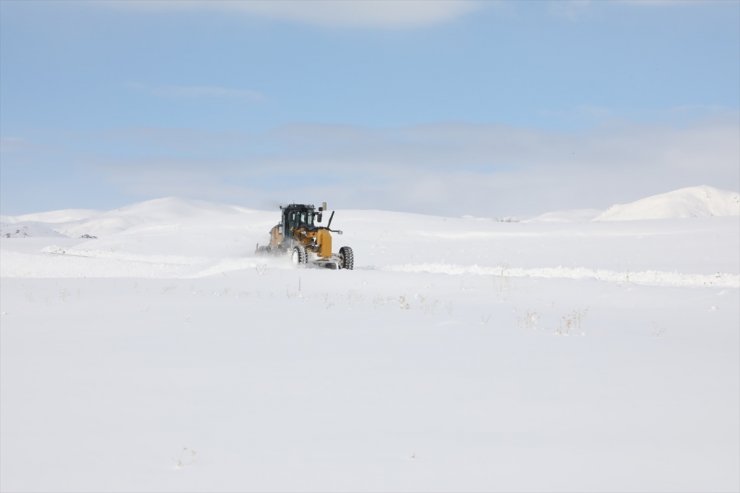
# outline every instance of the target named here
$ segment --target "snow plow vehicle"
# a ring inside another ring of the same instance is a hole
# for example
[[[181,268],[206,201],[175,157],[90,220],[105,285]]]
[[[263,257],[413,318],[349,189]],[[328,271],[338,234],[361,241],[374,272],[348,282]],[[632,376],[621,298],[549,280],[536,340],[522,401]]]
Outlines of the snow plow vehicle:
[[[323,216],[327,209],[325,201],[318,209],[314,205],[304,204],[292,204],[280,207],[281,211],[281,221],[270,230],[270,245],[257,245],[255,253],[259,255],[289,255],[295,265],[300,265],[352,270],[354,266],[354,259],[352,247],[342,246],[336,254],[332,252],[332,233],[342,235],[342,230],[332,230],[331,225],[335,211],[332,211],[326,226],[321,226]]]

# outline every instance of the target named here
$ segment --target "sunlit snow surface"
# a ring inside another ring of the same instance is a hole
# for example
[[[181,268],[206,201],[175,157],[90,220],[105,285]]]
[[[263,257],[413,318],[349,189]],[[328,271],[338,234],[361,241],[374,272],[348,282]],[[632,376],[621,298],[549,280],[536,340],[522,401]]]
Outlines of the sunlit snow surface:
[[[333,226],[346,231],[334,244],[354,247],[355,271],[296,269],[284,258],[255,258],[252,253],[278,219],[278,212],[164,198],[108,212],[73,210],[3,219],[0,247],[0,491],[729,491],[740,490],[740,222],[737,216],[629,221],[589,221],[597,213],[550,215],[543,220],[507,222],[476,218],[447,218],[376,211],[337,211]]]

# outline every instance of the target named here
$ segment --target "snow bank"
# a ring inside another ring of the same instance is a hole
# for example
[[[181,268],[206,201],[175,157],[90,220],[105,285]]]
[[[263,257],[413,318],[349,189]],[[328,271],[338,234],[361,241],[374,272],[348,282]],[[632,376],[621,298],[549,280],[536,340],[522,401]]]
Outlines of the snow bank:
[[[408,264],[387,266],[383,269],[392,272],[427,273],[454,275],[462,275],[469,274],[496,277],[500,279],[515,278],[564,279],[578,280],[583,279],[592,279],[602,281],[620,283],[629,283],[651,286],[689,287],[717,287],[740,288],[740,275],[728,273],[702,274],[691,274],[675,272],[649,271],[627,272],[618,272],[605,269],[555,267],[533,268],[512,268],[505,266],[486,267],[475,265],[470,266],[449,264]]]
[[[740,216],[740,194],[734,192],[721,190],[707,186],[699,186],[686,188],[645,198],[631,203],[614,205],[593,220],[598,221],[615,221],[678,218],[724,216]]]

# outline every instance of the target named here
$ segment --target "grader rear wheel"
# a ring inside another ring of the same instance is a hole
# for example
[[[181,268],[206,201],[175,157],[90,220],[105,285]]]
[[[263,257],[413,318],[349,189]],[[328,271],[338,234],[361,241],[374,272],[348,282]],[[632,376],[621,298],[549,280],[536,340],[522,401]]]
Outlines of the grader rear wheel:
[[[339,252],[340,262],[340,268],[344,269],[353,270],[354,264],[353,251],[351,247],[345,246],[340,248]]]

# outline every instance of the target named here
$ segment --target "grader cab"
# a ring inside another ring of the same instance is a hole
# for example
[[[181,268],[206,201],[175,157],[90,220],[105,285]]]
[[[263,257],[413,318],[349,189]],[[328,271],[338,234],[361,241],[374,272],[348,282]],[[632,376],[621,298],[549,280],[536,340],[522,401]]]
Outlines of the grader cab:
[[[258,245],[256,249],[257,254],[289,255],[295,265],[308,265],[338,269],[354,269],[354,260],[352,248],[347,246],[341,247],[337,253],[333,253],[332,232],[341,235],[343,231],[330,229],[334,214],[333,210],[325,227],[321,225],[327,208],[325,203],[317,209],[314,205],[302,204],[292,204],[285,206],[281,206],[281,222],[270,230],[270,244],[263,246]]]

